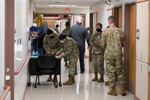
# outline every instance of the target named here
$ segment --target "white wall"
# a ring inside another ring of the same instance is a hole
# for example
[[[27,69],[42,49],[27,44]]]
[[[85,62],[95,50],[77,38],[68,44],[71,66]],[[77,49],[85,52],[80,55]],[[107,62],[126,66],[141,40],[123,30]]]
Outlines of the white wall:
[[[89,18],[90,10],[87,6],[87,8],[69,8],[71,9],[69,13],[72,14],[86,14],[86,27],[89,27]],[[46,13],[59,14],[64,14],[64,8],[36,8],[36,12],[39,13]]]
[[[5,59],[4,55],[5,53],[4,49],[5,49],[4,43],[5,45],[4,41],[5,43],[5,0],[0,0],[0,6],[1,10],[0,8],[1,15],[0,22],[0,42],[1,40],[0,45],[1,46],[0,53],[0,96],[2,94],[4,86],[4,71],[5,67],[4,69],[5,64],[4,63]]]
[[[29,32],[28,34],[29,30],[29,26],[30,27],[32,23],[33,15],[34,6],[32,0],[15,0],[15,28],[16,32],[15,35],[16,39],[21,39],[21,43],[15,43],[16,48],[15,49],[16,56],[15,57],[15,71],[19,68],[23,66],[20,66],[20,65],[25,62],[23,61],[26,59],[29,48],[28,42]],[[23,68],[21,72],[17,75],[15,75],[15,84],[14,88],[15,92],[15,100],[22,100],[23,96],[25,92],[27,81],[27,63],[28,63],[27,61]],[[16,57],[18,57],[19,55],[20,59],[21,60],[17,60]],[[19,48],[22,47],[22,49]]]
[[[103,29],[105,29],[108,25],[108,21],[107,20],[110,15],[112,15],[112,10],[107,10],[111,8],[111,7],[107,5],[103,2],[99,3],[95,5],[93,5],[90,9],[91,14],[93,12],[97,12],[98,16],[97,14],[98,22],[103,24]]]

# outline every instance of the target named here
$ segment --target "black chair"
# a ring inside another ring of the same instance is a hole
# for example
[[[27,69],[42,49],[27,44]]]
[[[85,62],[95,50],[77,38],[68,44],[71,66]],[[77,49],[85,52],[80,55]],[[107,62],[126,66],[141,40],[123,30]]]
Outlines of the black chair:
[[[61,87],[62,86],[61,79],[61,59],[58,59],[53,56],[45,55],[42,56],[39,56],[37,62],[37,73],[35,82],[35,86],[34,87],[36,88],[38,83],[39,85],[40,83],[40,76],[43,75],[54,75],[54,81],[53,79],[54,85],[57,89],[58,85],[57,75],[59,75],[59,86]]]
[[[28,64],[28,76],[27,85],[30,86],[31,86],[31,76],[36,76],[38,73],[38,63],[37,65],[38,60],[38,56],[36,57],[31,56],[31,57]],[[39,85],[39,82],[38,83]]]

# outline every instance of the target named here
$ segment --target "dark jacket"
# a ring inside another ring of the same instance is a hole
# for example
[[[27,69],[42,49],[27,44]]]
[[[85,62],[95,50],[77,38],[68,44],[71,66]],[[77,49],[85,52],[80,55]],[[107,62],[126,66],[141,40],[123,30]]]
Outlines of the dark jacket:
[[[85,49],[85,39],[87,42],[89,46],[89,42],[90,40],[89,35],[87,29],[83,26],[79,24],[77,24],[73,26],[72,27],[70,30],[69,37],[73,38],[75,42],[76,42],[80,49],[81,47],[84,51]]]

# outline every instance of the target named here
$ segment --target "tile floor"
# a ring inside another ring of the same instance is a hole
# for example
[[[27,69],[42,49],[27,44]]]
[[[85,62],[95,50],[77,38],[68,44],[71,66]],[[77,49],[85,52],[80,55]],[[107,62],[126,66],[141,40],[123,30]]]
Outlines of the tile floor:
[[[92,82],[92,74],[88,71],[91,70],[91,64],[89,64],[87,58],[86,61],[86,72],[83,74],[78,74],[76,77],[76,84],[72,86],[64,86],[57,89],[51,84],[53,83],[47,83],[46,81],[48,77],[49,76],[42,76],[41,79],[41,84],[43,85],[36,87],[38,88],[29,87],[28,86],[26,95],[25,100],[134,100],[134,96],[130,93],[128,93],[128,95],[124,97],[123,97],[119,95],[115,97],[113,96],[108,96],[107,93],[109,89],[109,88],[102,83]],[[64,82],[67,78],[67,72],[63,66],[62,66],[63,70],[62,71],[62,81]],[[62,61],[62,65],[65,65],[63,63]]]

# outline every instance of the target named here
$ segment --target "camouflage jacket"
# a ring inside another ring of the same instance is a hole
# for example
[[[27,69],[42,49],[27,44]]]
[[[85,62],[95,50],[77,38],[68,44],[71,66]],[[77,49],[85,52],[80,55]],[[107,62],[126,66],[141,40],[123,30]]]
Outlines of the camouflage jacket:
[[[67,36],[69,36],[70,28],[67,28],[63,30],[62,33],[63,34]]]
[[[64,52],[64,56],[68,57],[69,58],[73,56],[79,55],[79,52],[78,47],[74,40],[68,37],[67,38],[63,44],[63,48],[62,46],[61,52]]]
[[[101,33],[95,32],[97,33],[93,34],[90,40],[90,44],[93,48],[92,49],[92,54],[104,54],[104,50],[101,45],[101,40],[102,42],[101,38],[101,34],[103,33],[99,32]]]
[[[59,41],[59,35],[55,33],[53,33],[54,37],[55,38],[50,38],[47,34],[45,37],[43,42],[43,46],[45,50],[47,53],[56,52],[60,50],[61,46],[60,42]]]
[[[102,37],[102,47],[105,48],[105,52],[104,57],[107,59],[113,59],[117,57],[121,57],[123,56],[122,49],[124,43],[124,39],[125,39],[124,35],[120,29],[114,26],[111,26],[103,32]]]

